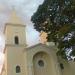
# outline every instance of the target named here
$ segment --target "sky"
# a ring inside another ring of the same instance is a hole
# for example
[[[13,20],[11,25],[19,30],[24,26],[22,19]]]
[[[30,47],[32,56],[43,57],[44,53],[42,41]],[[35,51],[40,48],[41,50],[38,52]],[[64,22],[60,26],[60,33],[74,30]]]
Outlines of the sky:
[[[30,20],[31,20],[31,16],[32,16],[34,12],[36,12],[37,9],[39,5],[43,3],[43,0],[0,0],[0,32],[3,32],[5,24],[6,23],[7,23],[10,18],[11,13],[14,9],[15,10],[18,16],[22,19],[26,26],[26,30],[27,36],[26,35],[27,41],[28,46],[30,46],[38,43],[39,41],[39,34],[40,33],[36,32],[36,29],[35,31],[32,23]]]
[[[5,43],[5,37],[1,32],[0,35],[0,75],[1,73],[4,61],[4,54],[3,51],[4,53]]]
[[[24,23],[25,26],[26,24],[26,42],[29,48],[29,46],[32,46],[36,44],[39,43],[39,33],[35,30],[34,29],[32,22],[29,20],[31,20],[31,16],[32,16],[34,12],[36,12],[37,9],[39,5],[43,3],[43,0],[0,0],[0,74],[1,72],[4,60],[4,53],[3,53],[5,45],[5,37],[3,33],[5,25],[5,23],[7,23],[9,21],[10,17],[12,11],[15,10],[18,17],[19,16],[21,18]]]

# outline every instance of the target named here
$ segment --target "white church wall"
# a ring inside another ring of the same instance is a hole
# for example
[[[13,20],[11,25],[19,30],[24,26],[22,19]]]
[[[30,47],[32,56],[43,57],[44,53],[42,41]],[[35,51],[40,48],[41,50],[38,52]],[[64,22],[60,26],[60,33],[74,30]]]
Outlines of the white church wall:
[[[52,75],[60,75],[60,72],[58,66],[57,59],[54,57],[57,57],[52,55],[54,55],[51,50],[52,50],[52,48],[50,49],[42,45],[39,45],[31,48],[29,48],[24,52],[27,52],[27,63],[28,61],[27,66],[27,75],[34,75],[33,64],[33,57],[36,53],[41,52],[49,53],[48,54],[50,58],[51,64],[52,67],[50,68],[51,74]]]
[[[16,47],[12,46],[8,47],[7,45],[6,53],[7,57],[6,58],[7,62],[5,63],[7,64],[6,69],[7,74],[5,75],[18,75],[16,74],[21,75],[19,74],[24,75],[25,75],[25,66],[24,55],[23,50],[24,52],[24,47],[19,46],[21,47],[14,46]],[[16,73],[16,66],[20,66],[20,71],[21,69],[20,73]]]

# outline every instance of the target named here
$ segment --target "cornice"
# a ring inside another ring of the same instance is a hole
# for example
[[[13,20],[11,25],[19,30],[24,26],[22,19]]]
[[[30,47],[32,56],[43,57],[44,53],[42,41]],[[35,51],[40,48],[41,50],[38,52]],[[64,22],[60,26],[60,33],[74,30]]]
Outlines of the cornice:
[[[8,23],[6,23],[4,29],[4,34],[6,30],[6,28],[8,25],[11,26],[17,26],[22,27],[26,27],[26,25],[20,24]]]

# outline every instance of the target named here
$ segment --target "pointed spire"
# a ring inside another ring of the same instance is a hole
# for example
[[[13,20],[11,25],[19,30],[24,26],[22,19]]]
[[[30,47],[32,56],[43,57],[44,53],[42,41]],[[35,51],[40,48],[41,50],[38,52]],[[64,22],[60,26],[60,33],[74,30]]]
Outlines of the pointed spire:
[[[24,24],[20,17],[17,15],[15,9],[13,9],[8,22],[14,24]]]

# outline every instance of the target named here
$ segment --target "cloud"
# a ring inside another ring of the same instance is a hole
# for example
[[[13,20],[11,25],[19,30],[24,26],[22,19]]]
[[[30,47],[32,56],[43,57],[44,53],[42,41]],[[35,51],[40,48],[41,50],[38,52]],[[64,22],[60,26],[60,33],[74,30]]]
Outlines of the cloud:
[[[33,45],[39,43],[39,33],[38,32],[34,30],[33,25],[30,20],[32,15],[33,15],[33,14],[37,9],[39,5],[40,4],[44,1],[42,0],[0,0],[0,32],[3,32],[5,24],[6,23],[7,23],[10,17],[11,12],[15,9],[16,12],[19,17],[24,21],[27,26],[26,27],[26,36],[27,42],[26,42],[28,46],[28,47]],[[3,52],[5,44],[5,40],[4,42],[1,37],[2,37],[1,33],[0,36],[1,36],[0,39],[0,74],[1,72],[4,60],[4,54],[2,53],[1,52]]]
[[[27,39],[27,44],[30,46],[39,42],[39,33],[35,30],[34,30],[32,22],[29,20],[31,20],[31,16],[32,16],[34,12],[36,12],[37,9],[39,5],[43,3],[44,0],[0,0],[0,31],[3,31],[6,21],[7,23],[10,17],[11,12],[14,10],[15,10],[18,16],[22,19],[25,24],[26,25],[27,25],[26,29],[27,37],[26,35]]]
[[[43,0],[0,0],[0,15],[4,17],[3,18],[0,18],[0,22],[1,20],[2,22],[3,24],[0,24],[0,26],[2,26],[4,23],[3,22],[7,22],[6,21],[5,17],[7,17],[8,20],[10,14],[13,9],[15,9],[15,10],[20,17],[27,23],[25,24],[29,24],[30,22],[31,17],[33,14],[37,9],[40,4],[42,4]],[[4,21],[3,19],[4,18]],[[2,27],[0,27],[0,28],[1,28]]]

